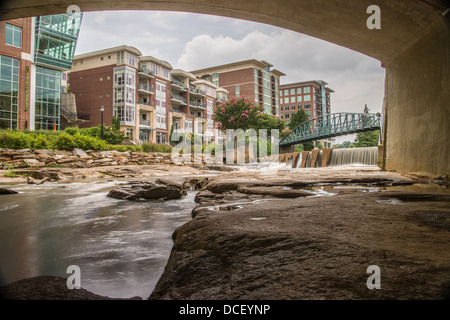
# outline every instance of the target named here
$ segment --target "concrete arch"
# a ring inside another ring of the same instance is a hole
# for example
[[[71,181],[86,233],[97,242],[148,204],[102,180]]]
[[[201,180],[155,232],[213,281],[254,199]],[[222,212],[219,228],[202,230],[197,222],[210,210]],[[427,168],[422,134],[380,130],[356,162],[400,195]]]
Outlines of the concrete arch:
[[[450,96],[449,76],[450,54],[450,13],[445,0],[241,0],[122,0],[8,0],[2,4],[0,15],[2,20],[21,17],[60,13],[65,12],[69,5],[78,5],[82,11],[117,10],[135,9],[150,10],[183,11],[218,15],[267,23],[316,37],[354,50],[378,59],[386,69],[385,97],[384,150],[384,169],[394,170],[429,176],[437,176],[450,173],[450,130],[449,126]],[[381,29],[369,30],[365,24],[370,14],[366,13],[367,8],[374,4],[380,7],[381,13]]]

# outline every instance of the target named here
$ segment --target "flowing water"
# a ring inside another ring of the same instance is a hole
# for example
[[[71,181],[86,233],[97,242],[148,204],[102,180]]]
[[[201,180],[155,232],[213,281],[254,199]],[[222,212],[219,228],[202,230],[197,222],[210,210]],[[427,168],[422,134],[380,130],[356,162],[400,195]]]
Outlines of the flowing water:
[[[337,166],[354,165],[375,166],[377,165],[378,151],[378,147],[366,147],[362,148],[350,148],[334,149],[332,150],[330,160],[328,166]],[[310,168],[312,160],[312,154],[310,151],[306,156],[305,168]],[[314,167],[321,167],[322,161],[322,150],[320,150],[318,154],[316,162]],[[299,158],[296,164],[296,168],[301,168],[302,158],[301,152]]]
[[[61,183],[50,183],[39,185],[16,184],[5,187],[21,192],[13,195],[0,195],[0,275],[4,284],[25,278],[43,275],[56,275],[68,278],[67,267],[71,265],[79,265],[81,272],[81,286],[94,293],[111,297],[130,297],[137,296],[148,298],[164,269],[173,244],[171,237],[174,230],[191,219],[191,212],[195,205],[195,191],[191,191],[179,200],[138,202],[114,199],[106,196],[110,189],[124,183],[124,181],[100,181]]]

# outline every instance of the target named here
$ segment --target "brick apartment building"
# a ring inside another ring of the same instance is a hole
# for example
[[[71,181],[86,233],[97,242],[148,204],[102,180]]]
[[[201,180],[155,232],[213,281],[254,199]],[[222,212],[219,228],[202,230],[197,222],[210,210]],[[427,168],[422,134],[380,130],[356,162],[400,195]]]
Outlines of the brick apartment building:
[[[280,77],[286,75],[276,69],[272,69],[273,65],[263,60],[258,60],[252,59],[196,70],[191,72],[198,77],[210,81],[214,84],[227,90],[231,96],[244,96],[254,98],[255,102],[264,107],[264,112],[271,115],[279,116],[279,95]]]
[[[199,79],[191,73],[178,69],[174,70],[168,62],[149,56],[145,56],[136,48],[125,45],[75,56],[70,75],[70,92],[75,94],[78,117],[89,119],[89,123],[80,126],[95,126],[101,124],[101,117],[100,106],[104,107],[103,117],[105,125],[111,125],[114,116],[120,120],[121,130],[132,140],[139,144],[143,142],[162,143],[168,143],[171,129],[175,130],[200,135],[205,143],[219,140],[221,135],[218,131],[212,118],[217,99],[226,99],[227,91],[206,80]]]
[[[60,130],[61,102],[61,80],[63,72],[69,70],[71,66],[77,40],[82,17],[82,13],[75,13],[22,18],[0,22],[0,129],[28,129],[32,130],[39,129]]]
[[[280,118],[286,121],[288,125],[293,114],[303,108],[308,115],[310,119],[331,113],[331,102],[330,94],[334,92],[333,90],[327,87],[327,82],[320,80],[312,80],[314,81],[295,82],[297,83],[284,84],[280,86]],[[320,141],[324,147],[331,147],[331,140]]]

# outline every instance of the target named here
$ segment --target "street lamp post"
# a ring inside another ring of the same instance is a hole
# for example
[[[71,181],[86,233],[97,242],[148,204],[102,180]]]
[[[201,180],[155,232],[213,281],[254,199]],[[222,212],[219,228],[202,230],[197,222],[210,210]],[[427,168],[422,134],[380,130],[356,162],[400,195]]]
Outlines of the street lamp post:
[[[103,141],[103,120],[104,106],[102,105],[100,109],[101,113],[101,138]]]

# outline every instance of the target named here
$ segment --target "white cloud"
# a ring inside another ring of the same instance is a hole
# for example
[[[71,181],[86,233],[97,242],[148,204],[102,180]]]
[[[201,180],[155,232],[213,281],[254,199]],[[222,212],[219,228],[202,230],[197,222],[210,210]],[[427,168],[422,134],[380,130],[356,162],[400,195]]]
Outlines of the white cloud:
[[[260,23],[216,16],[177,12],[145,11],[106,11],[85,13],[77,46],[77,54],[125,44],[135,46],[145,55],[151,55],[171,63],[174,68],[181,68],[187,71],[248,59],[263,59],[273,64],[275,68],[287,74],[281,81],[286,83],[310,80],[323,80],[329,83],[329,87],[336,91],[331,95],[332,112],[360,112],[366,103],[373,112],[380,112],[384,93],[384,70],[380,67],[380,62],[357,52],[317,39],[291,31]]]
[[[290,31],[281,29],[270,33],[263,33],[255,31],[239,39],[221,36],[213,37],[207,34],[198,35],[186,44],[183,52],[177,62],[178,67],[187,70],[193,70],[248,59],[263,59],[273,64],[275,68],[287,74],[282,79],[282,83],[287,83],[311,80],[323,80],[329,83],[329,87],[335,91],[332,96],[332,112],[360,112],[367,103],[373,112],[380,112],[384,89],[384,71],[377,60],[339,46]]]

